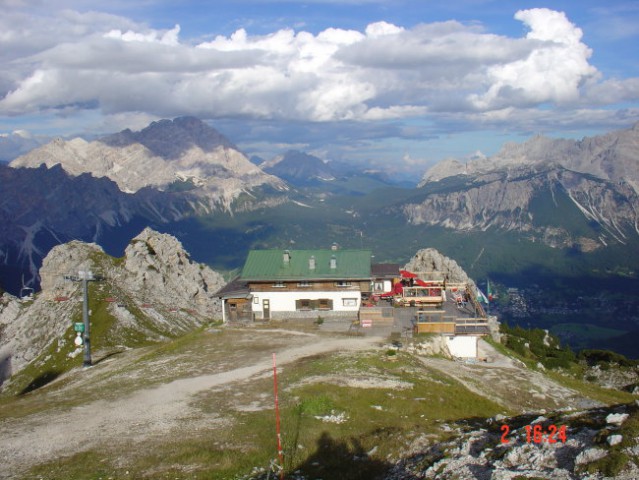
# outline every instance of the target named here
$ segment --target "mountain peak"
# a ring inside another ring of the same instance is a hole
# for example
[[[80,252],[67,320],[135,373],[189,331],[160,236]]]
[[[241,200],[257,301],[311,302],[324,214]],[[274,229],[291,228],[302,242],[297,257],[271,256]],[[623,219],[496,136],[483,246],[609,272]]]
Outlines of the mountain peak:
[[[143,145],[156,155],[163,158],[178,158],[185,152],[194,147],[198,147],[205,152],[211,152],[220,147],[238,150],[233,143],[211,126],[196,117],[185,116],[172,119],[165,119],[155,121],[137,133],[127,129],[116,134],[103,137],[100,141],[110,146],[123,147],[135,143],[139,143]]]
[[[335,174],[327,163],[315,156],[296,150],[289,150],[283,155],[261,165],[264,171],[275,175],[294,185],[308,185],[317,184],[318,182],[335,180]]]

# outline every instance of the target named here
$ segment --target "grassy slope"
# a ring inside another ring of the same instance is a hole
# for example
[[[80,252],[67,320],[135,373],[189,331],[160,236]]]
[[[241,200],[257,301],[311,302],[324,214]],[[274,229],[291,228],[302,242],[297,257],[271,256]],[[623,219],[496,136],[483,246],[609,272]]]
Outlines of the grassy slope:
[[[372,353],[324,355],[306,358],[280,368],[279,381],[285,466],[289,472],[299,470],[313,478],[373,478],[390,467],[392,461],[408,451],[411,444],[445,440],[452,435],[449,427],[461,426],[501,413],[511,413],[499,405],[469,391],[456,381],[428,367],[402,351],[393,362],[382,349]],[[59,478],[89,479],[106,478],[194,478],[227,479],[248,476],[256,467],[263,468],[276,456],[272,379],[267,375],[228,389],[202,392],[195,399],[196,415],[221,419],[218,428],[191,428],[165,436],[149,438],[142,444],[127,439],[36,466],[29,474],[34,478],[50,479]],[[161,384],[173,379],[213,372],[223,360],[236,366],[247,354],[246,348],[267,353],[285,345],[285,341],[272,337],[257,337],[249,331],[202,331],[169,342],[133,351],[113,359],[110,367],[102,367],[92,372],[93,380],[87,384],[81,377],[64,379],[23,397],[1,399],[0,417],[19,418],[32,413],[66,409],[101,398],[117,398],[137,389]],[[412,384],[412,388],[349,388],[320,380],[308,382],[322,375],[394,379]],[[609,404],[628,400],[629,395],[609,391],[559,375],[557,380]],[[342,423],[323,422],[315,417],[342,414],[347,420]],[[238,411],[236,406],[256,403],[256,411]],[[173,368],[160,371],[155,366],[168,363]],[[368,458],[364,461],[353,461],[354,457]]]

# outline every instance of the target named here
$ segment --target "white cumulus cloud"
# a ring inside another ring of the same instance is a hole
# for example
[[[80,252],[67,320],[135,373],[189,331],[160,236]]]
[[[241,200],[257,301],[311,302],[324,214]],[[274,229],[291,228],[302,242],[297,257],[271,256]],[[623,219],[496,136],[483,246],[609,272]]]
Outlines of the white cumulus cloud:
[[[123,33],[120,29],[115,29],[110,31],[104,35],[107,38],[119,39],[128,42],[141,42],[162,43],[160,44],[175,46],[179,44],[178,38],[181,26],[177,25],[172,29],[160,34],[156,31],[151,31],[147,33],[140,33],[129,30]]]
[[[166,117],[188,114],[209,118],[238,117],[314,122],[369,121],[436,115],[457,116],[482,114],[486,118],[507,118],[518,110],[550,104],[562,105],[588,102],[603,84],[598,71],[588,62],[592,52],[583,42],[581,30],[562,13],[544,8],[518,11],[513,17],[529,28],[525,36],[515,38],[486,32],[483,27],[452,21],[421,24],[407,28],[383,21],[369,24],[363,31],[331,28],[315,33],[284,28],[265,35],[253,35],[242,27],[229,36],[211,34],[205,42],[181,38],[181,26],[159,30],[115,15],[63,11],[49,18],[14,12],[0,20],[0,115],[25,115],[37,112],[95,110],[112,115],[138,115]],[[637,80],[609,81],[606,98],[611,101],[637,98]]]
[[[512,106],[532,105],[547,102],[563,103],[577,101],[580,97],[580,87],[587,81],[598,74],[597,70],[589,64],[588,60],[592,52],[582,41],[582,31],[571,23],[562,12],[541,8],[518,11],[514,17],[526,24],[530,29],[526,37],[533,47],[528,55],[514,61],[493,65],[487,69],[484,82],[489,86],[486,92],[471,95],[472,102],[478,109],[487,110]]]

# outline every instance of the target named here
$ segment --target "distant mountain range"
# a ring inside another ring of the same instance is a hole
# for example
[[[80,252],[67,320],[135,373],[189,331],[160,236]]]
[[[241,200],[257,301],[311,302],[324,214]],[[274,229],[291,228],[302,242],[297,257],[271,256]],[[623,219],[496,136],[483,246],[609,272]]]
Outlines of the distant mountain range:
[[[292,201],[309,205],[334,197],[361,196],[391,186],[379,172],[356,172],[300,151],[291,151],[270,160],[254,159],[254,164],[228,139],[202,121],[190,116],[154,122],[139,132],[127,130],[89,142],[80,138],[69,140],[56,139],[15,159],[2,172],[5,196],[4,227],[0,245],[13,244],[26,257],[39,249],[28,242],[47,229],[54,236],[87,238],[88,231],[98,241],[100,228],[122,226],[137,216],[153,223],[168,223],[188,217],[257,210],[268,211]],[[612,243],[623,243],[639,232],[639,124],[630,129],[578,141],[536,137],[522,144],[507,144],[496,156],[475,159],[463,164],[456,160],[444,160],[425,173],[418,189],[398,192],[377,208],[375,215],[402,216],[408,225],[439,227],[459,232],[478,232],[494,229],[520,233],[525,238],[554,247],[592,251]],[[76,202],[86,208],[69,209]]]
[[[433,247],[457,261],[475,279],[489,275],[497,281],[520,286],[530,282],[551,290],[562,279],[569,283],[587,277],[599,287],[619,291],[618,279],[639,283],[639,274],[639,126],[579,141],[535,137],[521,144],[508,144],[494,157],[476,158],[466,163],[447,159],[425,173],[418,189],[394,186],[380,172],[358,171],[333,161],[327,162],[307,153],[292,151],[271,160],[249,159],[215,129],[192,116],[154,122],[139,132],[127,130],[92,141],[57,139],[14,159],[9,166],[0,165],[0,187],[4,195],[0,204],[0,284],[17,294],[23,281],[37,287],[36,271],[52,246],[74,239],[96,242],[110,255],[121,256],[130,239],[147,226],[175,235],[196,259],[224,272],[239,268],[250,248],[319,248],[336,242],[346,247],[373,249],[377,261],[405,262],[420,248]],[[634,328],[631,319],[624,331]]]

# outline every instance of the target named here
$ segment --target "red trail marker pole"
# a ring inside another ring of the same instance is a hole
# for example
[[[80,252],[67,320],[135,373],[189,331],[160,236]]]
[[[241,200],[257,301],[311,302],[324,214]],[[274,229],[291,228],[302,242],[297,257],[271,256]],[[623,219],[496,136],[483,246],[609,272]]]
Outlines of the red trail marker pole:
[[[281,469],[280,472],[280,479],[283,480],[284,476],[283,453],[281,441],[280,422],[279,404],[278,395],[277,375],[276,360],[276,354],[274,353],[272,354],[273,362],[274,393],[276,421],[277,447],[279,460]]]

